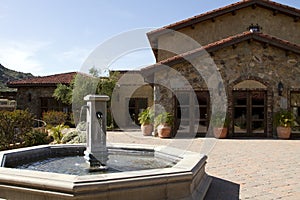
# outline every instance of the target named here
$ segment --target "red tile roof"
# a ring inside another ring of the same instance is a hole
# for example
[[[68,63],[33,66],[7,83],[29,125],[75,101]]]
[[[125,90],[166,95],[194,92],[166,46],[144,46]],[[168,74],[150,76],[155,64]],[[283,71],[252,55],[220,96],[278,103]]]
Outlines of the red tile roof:
[[[14,81],[10,82],[7,84],[9,87],[13,87],[40,86],[55,86],[60,83],[63,84],[70,84],[73,79],[77,73],[78,72],[68,72],[70,73],[65,73],[52,75],[48,76],[37,77],[21,80]]]
[[[261,33],[247,31],[243,33],[233,36],[227,38],[207,45],[187,52],[182,54],[178,55],[172,57],[161,61],[153,65],[151,65],[142,69],[142,72],[147,74],[153,72],[153,70],[156,70],[158,66],[159,67],[164,65],[168,65],[170,66],[175,64],[179,62],[181,62],[190,56],[196,55],[199,53],[203,53],[203,51],[206,51],[210,53],[225,47],[234,45],[241,42],[249,40],[255,40],[261,42],[268,45],[272,45],[277,47],[300,54],[300,46],[289,42],[290,41],[283,40],[273,36],[268,35]]]
[[[295,19],[299,20],[300,16],[300,10],[295,8],[278,3],[272,1],[266,0],[243,0],[218,9],[213,10],[187,19],[171,24],[158,29],[152,31],[148,33],[148,37],[152,39],[159,35],[163,34],[168,32],[168,29],[177,30],[191,25],[197,23],[219,16],[250,6],[259,6],[271,9],[274,11],[277,11],[295,17]]]

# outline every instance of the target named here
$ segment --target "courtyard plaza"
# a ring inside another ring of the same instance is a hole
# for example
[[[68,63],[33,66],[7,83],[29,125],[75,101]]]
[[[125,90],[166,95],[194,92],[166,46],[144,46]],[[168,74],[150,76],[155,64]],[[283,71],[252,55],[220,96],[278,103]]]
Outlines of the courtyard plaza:
[[[107,131],[107,143],[123,143],[153,145],[163,145],[170,146],[192,151],[205,153],[208,157],[206,168],[207,174],[211,176],[213,180],[205,199],[283,199],[300,200],[300,140],[259,139],[224,139],[202,138],[194,138],[190,137],[182,138],[162,139],[158,137],[147,136],[143,136],[140,131]]]

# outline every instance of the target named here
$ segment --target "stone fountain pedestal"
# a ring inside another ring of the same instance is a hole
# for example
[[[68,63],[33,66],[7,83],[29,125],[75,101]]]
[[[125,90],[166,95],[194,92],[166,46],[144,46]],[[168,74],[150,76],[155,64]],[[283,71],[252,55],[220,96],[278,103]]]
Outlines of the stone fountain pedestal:
[[[106,125],[107,105],[107,101],[109,101],[109,97],[105,95],[88,95],[83,98],[87,103],[87,143],[86,150],[84,153],[84,157],[90,166],[90,171],[105,170],[107,165],[108,157],[108,150],[106,144]]]

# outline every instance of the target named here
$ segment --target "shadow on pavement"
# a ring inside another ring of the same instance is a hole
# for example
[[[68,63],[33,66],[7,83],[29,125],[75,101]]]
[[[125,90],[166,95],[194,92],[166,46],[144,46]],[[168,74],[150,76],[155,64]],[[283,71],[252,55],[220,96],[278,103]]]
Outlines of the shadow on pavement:
[[[206,195],[204,199],[207,200],[238,200],[239,198],[240,185],[229,181],[214,177],[211,178],[213,179]]]

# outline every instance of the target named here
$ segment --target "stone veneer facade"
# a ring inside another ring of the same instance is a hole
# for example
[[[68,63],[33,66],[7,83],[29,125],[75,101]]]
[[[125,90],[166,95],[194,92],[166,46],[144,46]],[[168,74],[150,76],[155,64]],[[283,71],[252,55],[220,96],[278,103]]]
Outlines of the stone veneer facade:
[[[234,47],[230,46],[216,51],[211,54],[211,57],[219,70],[222,77],[227,92],[228,102],[228,108],[229,118],[232,118],[233,107],[232,102],[232,92],[237,84],[246,80],[253,80],[258,82],[266,87],[267,99],[266,103],[267,109],[267,130],[268,136],[271,136],[273,131],[272,119],[273,113],[279,110],[282,98],[288,99],[290,91],[300,91],[300,78],[300,64],[300,55],[292,52],[287,53],[286,50],[271,46],[265,47],[264,48],[263,43],[255,41],[245,41],[238,44]],[[174,69],[187,79],[195,91],[210,91],[214,88],[208,88],[203,78],[197,72],[193,66],[185,61],[172,66],[172,69],[160,71],[155,75],[156,82],[163,83],[166,87],[156,85],[155,88],[160,93],[159,98],[156,98],[156,103],[164,106],[166,110],[174,113],[175,101],[173,92],[170,90],[176,91],[176,88],[170,81],[178,75],[172,70]],[[284,86],[284,91],[281,97],[278,94],[278,84],[281,80]],[[202,75],[209,76],[209,74],[206,70],[210,68],[214,64],[209,62],[207,66],[203,66],[205,70],[204,70]],[[240,88],[240,90],[247,89],[245,88]],[[293,61],[297,59],[297,63]],[[173,102],[169,100],[173,98]]]
[[[52,87],[48,86],[50,87],[19,87],[18,89],[18,93],[16,101],[17,101],[17,108],[23,110],[27,109],[32,113],[38,118],[42,118],[43,106],[41,105],[42,103],[42,98],[49,99],[53,99],[54,101],[53,94],[56,87]],[[45,109],[49,109],[53,108],[53,106],[57,107],[58,105],[60,109],[60,111],[68,109],[68,112],[71,112],[71,106],[67,105],[64,105],[60,102],[55,100],[55,105],[52,105],[48,104],[45,108]]]
[[[299,49],[300,37],[298,33],[300,30],[300,23],[297,18],[282,12],[278,12],[274,9],[268,8],[254,4],[228,13],[217,15],[212,18],[176,30],[193,38],[202,45],[206,45],[218,41],[222,44],[222,39],[239,34],[245,31],[250,24],[258,24],[262,29],[263,34],[280,39],[285,45],[277,46],[264,42],[251,39],[251,40],[240,41],[229,46],[215,49],[208,52],[214,63],[206,63],[202,61],[201,72],[201,76],[189,62],[182,60],[169,65],[171,68],[159,68],[160,63],[168,63],[167,59],[171,59],[174,54],[158,49],[161,47],[164,49],[178,45],[173,33],[160,35],[154,32],[148,34],[150,42],[152,41],[152,45],[157,45],[154,49],[158,64],[157,71],[153,73],[155,83],[163,83],[155,85],[154,94],[155,103],[163,106],[166,110],[175,114],[176,110],[176,86],[172,85],[172,80],[176,75],[174,70],[186,78],[191,85],[194,91],[206,91],[210,92],[214,88],[208,88],[202,76],[210,76],[212,65],[216,65],[222,77],[226,90],[228,101],[228,115],[231,122],[229,132],[232,136],[234,126],[232,123],[234,106],[233,103],[233,91],[262,90],[266,92],[266,119],[265,136],[269,137],[273,137],[274,133],[273,120],[273,114],[281,108],[290,108],[290,91],[300,91],[300,53],[288,49],[292,44]],[[284,88],[282,96],[278,95],[278,83],[283,82]],[[244,89],[240,84],[248,80],[254,85]],[[193,46],[183,49],[181,53],[193,50]],[[296,14],[300,15],[299,10],[295,10]],[[199,56],[193,59],[204,59]],[[165,27],[172,28],[172,25]]]

